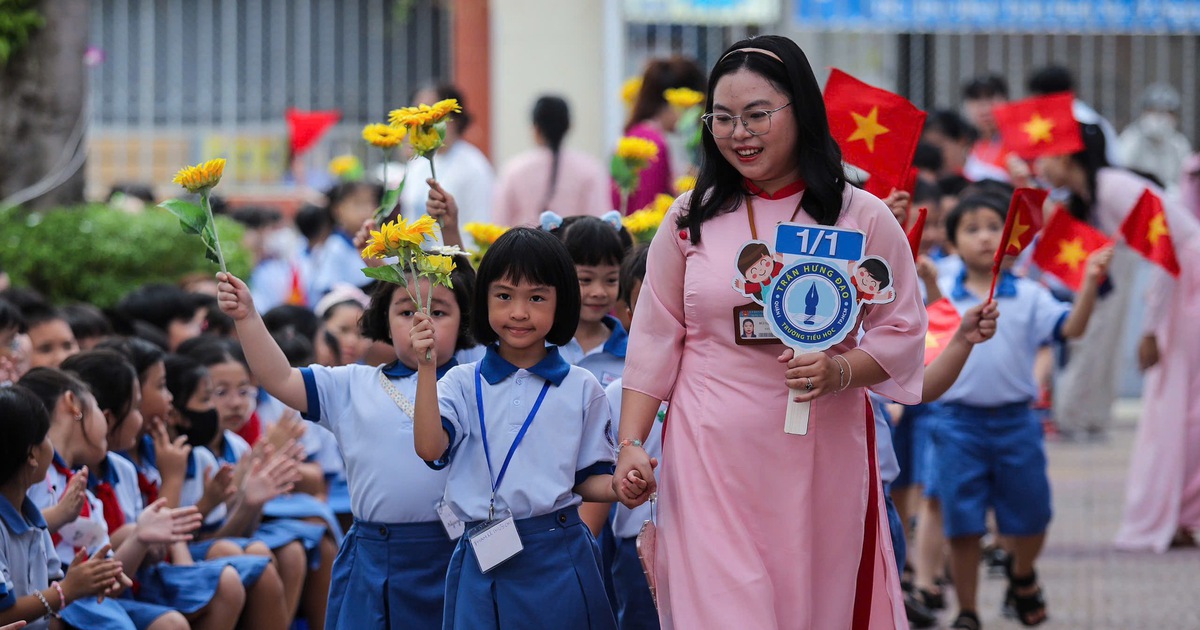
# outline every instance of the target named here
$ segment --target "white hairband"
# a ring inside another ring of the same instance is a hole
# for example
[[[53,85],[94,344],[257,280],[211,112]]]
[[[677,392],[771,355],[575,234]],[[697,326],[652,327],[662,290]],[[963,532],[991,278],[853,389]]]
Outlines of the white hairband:
[[[722,61],[729,56],[736,53],[756,53],[764,55],[783,63],[782,59],[775,53],[765,49],[750,47],[736,49],[731,51],[721,58]]]

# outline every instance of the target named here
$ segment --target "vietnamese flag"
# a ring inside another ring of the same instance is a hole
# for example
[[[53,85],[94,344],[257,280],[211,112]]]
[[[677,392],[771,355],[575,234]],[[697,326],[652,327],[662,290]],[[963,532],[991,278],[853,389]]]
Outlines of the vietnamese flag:
[[[337,110],[321,111],[305,111],[292,108],[287,109],[285,116],[289,130],[291,150],[293,157],[300,155],[317,143],[327,130],[339,121],[341,117],[341,112]]]
[[[1026,99],[995,106],[993,112],[1005,151],[1014,153],[1026,161],[1047,155],[1067,155],[1077,153],[1084,148],[1078,124],[1073,115],[1074,94],[1066,92],[1057,94]]]
[[[1084,278],[1087,260],[1091,253],[1112,243],[1105,234],[1084,222],[1077,219],[1060,206],[1048,221],[1036,246],[1032,260],[1044,271],[1055,276],[1074,291],[1079,292]]]
[[[914,154],[923,129],[926,114],[902,96],[869,85],[837,69],[833,69],[825,88],[824,97],[831,133],[841,149],[846,162],[866,171],[870,176],[866,184],[867,190],[879,197],[885,197],[894,189],[904,189],[907,185]]]
[[[925,206],[918,209],[918,215],[916,221],[908,232],[907,236],[914,259],[914,262],[918,260],[920,244],[927,218],[928,210]]]
[[[1019,188],[1013,194],[999,245],[994,257],[993,276],[992,286],[989,292],[988,301],[994,296],[995,285],[999,275],[1002,262],[1005,256],[1017,256],[1031,243],[1042,226],[1043,205],[1048,195],[1048,191],[1032,188]]]
[[[943,297],[927,306],[928,324],[925,346],[924,366],[928,366],[941,354],[961,324],[962,319],[957,310],[949,300]]]
[[[1142,195],[1132,211],[1121,226],[1121,231],[1128,245],[1151,261],[1159,265],[1176,277],[1180,275],[1180,268],[1165,217],[1165,212],[1161,199],[1148,188]]]

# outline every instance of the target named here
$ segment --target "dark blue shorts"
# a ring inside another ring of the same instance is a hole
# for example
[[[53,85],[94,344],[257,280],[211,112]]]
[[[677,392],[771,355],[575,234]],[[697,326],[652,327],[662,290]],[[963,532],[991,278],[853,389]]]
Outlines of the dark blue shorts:
[[[899,423],[894,426],[893,435],[893,446],[901,472],[891,484],[892,489],[901,489],[914,485],[925,485],[925,465],[930,435],[929,427],[934,404],[919,404],[905,407]]]
[[[1027,402],[989,408],[952,403],[944,403],[933,437],[937,465],[936,486],[942,505],[946,535],[950,537],[981,535],[986,532],[986,515],[989,507],[994,511],[999,532],[1006,535],[1025,536],[1045,533],[1052,516],[1050,488],[1042,427]]]

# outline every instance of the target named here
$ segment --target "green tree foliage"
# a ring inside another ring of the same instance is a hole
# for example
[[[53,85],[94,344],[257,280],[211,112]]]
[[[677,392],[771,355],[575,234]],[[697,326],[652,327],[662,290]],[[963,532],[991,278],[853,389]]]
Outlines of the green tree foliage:
[[[0,266],[9,273],[14,284],[28,286],[41,292],[55,302],[86,301],[103,308],[112,306],[126,293],[146,283],[157,282],[172,283],[192,272],[216,273],[217,265],[207,260],[204,242],[179,230],[179,221],[168,212],[155,208],[139,214],[129,214],[101,204],[42,212],[30,212],[14,208],[0,211]],[[246,278],[252,263],[250,253],[240,246],[243,233],[241,225],[225,217],[216,218],[230,272]]]
[[[45,20],[39,11],[35,8],[36,0],[0,0],[0,67],[2,67],[27,44],[33,32],[45,26]]]

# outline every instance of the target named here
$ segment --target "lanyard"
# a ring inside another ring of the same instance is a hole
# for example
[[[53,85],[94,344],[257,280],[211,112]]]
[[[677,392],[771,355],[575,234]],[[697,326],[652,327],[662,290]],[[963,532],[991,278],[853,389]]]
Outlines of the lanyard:
[[[482,394],[481,363],[477,365],[475,372],[476,396],[481,436],[489,473],[489,480],[493,479],[490,505],[489,510],[489,521],[493,520],[494,512],[495,495],[504,477],[513,456],[518,446],[525,436],[545,397],[550,386],[550,380],[545,382],[529,414],[512,443],[498,475],[494,474],[489,452]]]
[[[758,239],[755,223],[754,211],[752,201],[752,195],[747,195],[746,200],[748,221],[752,238],[757,241]],[[790,222],[794,222],[802,206],[802,198],[800,203],[799,201],[789,221]]]

